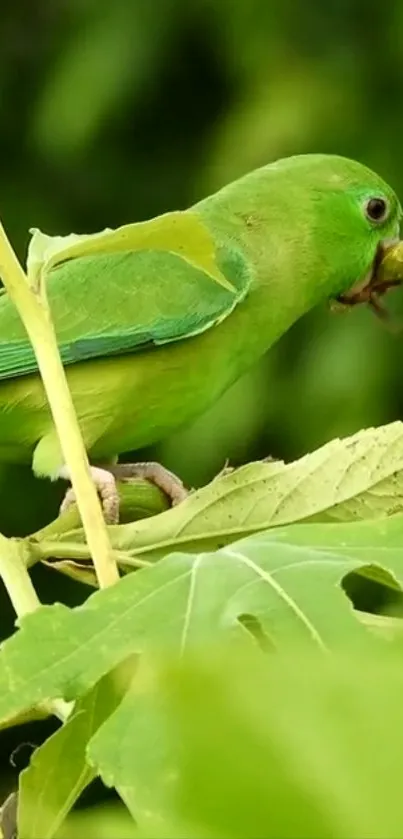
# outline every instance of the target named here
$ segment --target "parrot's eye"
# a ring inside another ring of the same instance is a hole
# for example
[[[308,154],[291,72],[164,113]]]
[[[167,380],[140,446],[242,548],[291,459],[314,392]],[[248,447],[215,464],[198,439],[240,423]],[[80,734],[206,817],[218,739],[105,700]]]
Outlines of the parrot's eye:
[[[388,205],[385,199],[377,197],[375,197],[368,200],[365,206],[365,210],[367,217],[370,221],[377,222],[383,222],[388,214]]]

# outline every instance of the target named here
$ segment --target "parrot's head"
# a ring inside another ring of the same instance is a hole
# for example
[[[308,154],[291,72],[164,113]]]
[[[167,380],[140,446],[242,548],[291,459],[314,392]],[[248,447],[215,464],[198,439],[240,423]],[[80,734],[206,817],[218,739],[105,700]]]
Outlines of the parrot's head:
[[[399,243],[399,233],[403,212],[396,194],[379,176],[358,162],[334,155],[301,155],[276,164],[286,173],[289,184],[297,183],[302,186],[306,200],[306,233],[313,245],[312,252],[319,255],[325,292],[331,300],[337,301],[345,306],[367,303],[380,315],[384,314],[379,298],[390,288],[403,283],[403,242]]]
[[[387,318],[387,312],[380,299],[388,290],[403,283],[403,242],[399,240],[400,227],[403,213],[398,198],[392,189],[380,178],[369,170],[365,170],[366,177],[362,184],[354,183],[347,188],[346,195],[350,203],[350,214],[356,214],[357,210],[361,213],[362,234],[359,233],[358,224],[352,224],[352,233],[361,239],[367,249],[368,268],[353,284],[336,295],[336,300],[345,306],[349,307],[359,304],[368,304],[378,317]]]

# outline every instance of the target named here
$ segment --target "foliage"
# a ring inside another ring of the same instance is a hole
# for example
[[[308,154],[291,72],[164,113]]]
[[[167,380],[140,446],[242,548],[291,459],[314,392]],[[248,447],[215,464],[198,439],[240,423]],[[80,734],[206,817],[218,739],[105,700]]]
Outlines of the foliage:
[[[320,308],[290,330],[259,367],[242,379],[207,415],[145,455],[161,461],[197,489],[182,506],[168,511],[161,493],[141,482],[121,486],[122,524],[108,532],[123,579],[112,589],[94,593],[95,577],[77,511],[56,519],[63,487],[36,482],[28,469],[0,466],[0,533],[28,538],[9,543],[23,571],[28,565],[43,605],[14,629],[5,596],[1,604],[0,692],[3,799],[10,790],[9,743],[36,742],[34,754],[19,778],[19,837],[141,837],[225,839],[243,837],[401,837],[403,830],[401,797],[403,554],[402,371],[400,362],[403,332],[386,330],[366,311],[342,317]],[[403,195],[400,143],[403,115],[399,107],[403,68],[399,37],[403,13],[400,3],[267,0],[165,0],[156,6],[148,0],[53,3],[18,0],[3,10],[0,36],[1,216],[22,258],[32,223],[53,235],[114,228],[185,207],[245,171],[288,154],[322,150],[354,157],[376,169]],[[117,793],[112,803],[71,810],[97,775]],[[53,731],[16,724],[65,707],[60,700],[75,702],[70,717]],[[398,295],[391,307],[398,327],[402,322],[403,305]],[[228,459],[235,468],[213,478]],[[2,561],[8,545],[0,539]]]
[[[80,795],[97,775],[116,791],[134,821],[131,829],[120,808],[112,819],[111,835],[120,829],[141,837],[308,836],[398,836],[403,824],[398,778],[402,750],[400,741],[403,620],[399,617],[403,584],[401,488],[402,424],[396,423],[333,442],[289,466],[275,462],[252,464],[220,477],[177,507],[139,522],[109,528],[118,563],[128,572],[116,585],[91,594],[80,607],[42,606],[20,619],[18,631],[3,643],[0,653],[0,722],[8,727],[44,703],[74,702],[62,726],[34,752],[30,765],[19,777],[18,822],[21,839],[74,835],[81,817],[66,818]],[[28,552],[34,544],[37,562],[43,545],[61,557],[66,550],[80,580],[80,567],[73,555],[88,552],[80,529],[63,531],[63,517],[52,525],[52,539],[41,542],[41,534],[20,543]],[[389,594],[396,616],[357,612],[343,590],[343,584],[352,574],[364,588],[369,579]],[[87,814],[89,830],[95,830],[100,814]],[[149,562],[135,571],[134,562],[139,553]]]

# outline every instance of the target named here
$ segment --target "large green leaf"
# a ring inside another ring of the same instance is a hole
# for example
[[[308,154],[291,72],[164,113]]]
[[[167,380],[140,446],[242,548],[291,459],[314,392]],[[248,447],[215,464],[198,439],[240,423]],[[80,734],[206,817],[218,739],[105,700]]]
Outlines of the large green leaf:
[[[161,561],[123,579],[111,589],[95,593],[82,607],[72,610],[60,605],[43,608],[22,620],[20,631],[5,643],[0,654],[0,719],[24,711],[41,700],[60,695],[68,699],[77,697],[89,689],[106,673],[129,655],[154,646],[163,645],[182,650],[194,645],[215,641],[222,637],[242,637],[271,647],[297,641],[307,641],[324,649],[366,634],[338,583],[351,571],[371,573],[381,582],[399,588],[403,577],[402,543],[403,539],[403,516],[396,516],[380,520],[340,525],[314,524],[276,528],[247,538],[216,552],[196,555],[172,554]]]
[[[174,554],[154,565],[127,576],[111,588],[94,593],[84,605],[73,610],[59,604],[42,608],[22,619],[20,631],[6,641],[0,653],[0,719],[18,713],[47,698],[58,695],[71,699],[81,695],[106,673],[129,655],[152,646],[164,646],[183,650],[194,644],[205,644],[226,636],[258,640],[263,633],[265,643],[277,645],[297,640],[312,643],[323,649],[367,633],[354,616],[351,606],[338,584],[346,574],[362,566],[362,562],[353,557],[287,544],[275,544],[269,533],[253,536],[219,552],[198,555]]]
[[[397,422],[375,429],[368,429],[341,440],[334,440],[312,453],[288,465],[280,461],[253,463],[218,478],[206,487],[193,494],[182,504],[148,521],[142,521],[111,529],[111,537],[115,548],[148,559],[155,560],[176,549],[190,551],[213,550],[250,533],[299,521],[353,521],[363,519],[374,519],[403,511],[403,423]]]
[[[131,568],[130,556],[149,561],[156,561],[177,549],[192,552],[215,550],[248,534],[300,521],[344,521],[371,520],[403,512],[403,423],[398,422],[376,429],[368,429],[345,439],[332,441],[316,451],[290,464],[279,461],[253,463],[218,477],[207,486],[193,493],[181,504],[149,519],[109,528],[113,548],[127,554],[127,562],[120,556],[122,567]],[[46,542],[43,557],[55,556],[60,559],[74,560],[74,545],[83,545],[84,535],[82,529],[74,529],[66,533],[64,521],[56,522],[33,537],[36,543]],[[83,549],[76,554],[78,559],[91,558]]]
[[[139,822],[143,836],[238,839],[273,839],[295,837],[302,839],[360,839],[364,837],[400,839],[403,831],[403,805],[401,791],[403,743],[403,687],[402,648],[401,644],[379,654],[362,650],[325,657],[300,649],[287,656],[254,657],[237,649],[230,655],[206,654],[202,659],[193,656],[170,666],[158,664],[143,687],[142,696],[128,695],[115,715],[96,733],[88,751],[107,782],[114,784]]]

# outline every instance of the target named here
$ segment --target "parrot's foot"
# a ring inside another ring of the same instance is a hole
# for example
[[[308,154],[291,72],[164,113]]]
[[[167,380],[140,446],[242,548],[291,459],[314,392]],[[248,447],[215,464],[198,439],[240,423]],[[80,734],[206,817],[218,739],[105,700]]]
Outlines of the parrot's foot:
[[[119,520],[119,496],[116,485],[116,480],[129,480],[133,478],[143,478],[153,483],[165,493],[174,507],[188,496],[188,492],[179,478],[157,462],[145,462],[147,463],[110,464],[105,468],[90,466],[91,475],[101,500],[105,519],[108,524],[117,524]],[[71,487],[66,493],[60,508],[60,515],[77,503],[74,491]],[[69,470],[64,466],[59,473],[59,477],[70,481]]]
[[[142,478],[147,480],[154,484],[164,492],[170,501],[172,506],[175,506],[181,502],[187,497],[189,493],[179,478],[160,464],[156,462],[144,462],[140,463],[129,463],[115,464],[108,466],[108,469],[117,480],[129,480],[132,478]]]
[[[90,466],[90,473],[102,502],[102,506],[105,519],[108,524],[117,524],[119,520],[119,497],[114,476],[109,470],[103,469],[98,467]],[[60,514],[65,512],[76,503],[76,499],[74,491],[71,487],[66,493],[60,508]],[[69,470],[65,467],[60,470],[59,477],[70,481]]]

